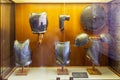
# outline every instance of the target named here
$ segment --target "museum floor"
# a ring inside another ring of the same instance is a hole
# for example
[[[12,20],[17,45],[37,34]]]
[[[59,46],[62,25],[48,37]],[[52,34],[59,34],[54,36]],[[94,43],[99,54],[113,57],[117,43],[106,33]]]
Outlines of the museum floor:
[[[89,75],[89,74],[86,69],[89,67],[66,67],[69,71],[69,75],[57,75],[57,68],[60,68],[58,67],[31,67],[33,68],[28,68],[30,69],[28,75],[24,76],[20,76],[19,74],[19,76],[15,74],[18,69],[18,68],[9,76],[8,80],[56,80],[57,77],[60,77],[60,80],[69,80],[70,77],[74,77],[72,75],[73,72],[87,72],[88,78],[73,78],[73,80],[120,80],[120,77],[113,72],[110,68],[106,67],[95,67],[103,74],[101,75]]]

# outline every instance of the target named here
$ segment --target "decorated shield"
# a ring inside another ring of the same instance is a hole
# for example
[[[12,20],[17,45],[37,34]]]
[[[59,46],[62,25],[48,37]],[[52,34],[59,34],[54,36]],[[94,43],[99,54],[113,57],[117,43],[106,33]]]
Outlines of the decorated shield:
[[[70,42],[68,41],[66,42],[56,42],[55,45],[55,51],[56,59],[56,63],[57,63],[63,66],[69,64],[70,60],[69,61],[70,51]]]
[[[89,31],[90,32],[94,32],[99,30],[104,27],[104,26],[106,22],[106,13],[104,9],[105,8],[97,4],[93,4],[95,5],[90,5],[86,7],[83,11],[81,15],[81,23],[85,30]]]
[[[15,40],[14,44],[15,56],[16,65],[19,66],[25,66],[29,65],[32,61],[31,60],[31,52],[29,46],[29,44],[30,42],[28,38],[27,40],[23,42],[18,42],[20,41]]]

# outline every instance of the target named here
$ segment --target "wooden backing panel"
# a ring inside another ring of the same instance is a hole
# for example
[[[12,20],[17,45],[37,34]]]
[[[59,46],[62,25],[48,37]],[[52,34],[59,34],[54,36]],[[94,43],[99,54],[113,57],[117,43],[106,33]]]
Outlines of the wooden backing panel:
[[[12,13],[15,13],[12,11],[14,11],[13,7],[15,6],[11,3],[2,3],[0,4],[1,6],[1,11],[0,9],[1,13],[1,20],[0,25],[1,23],[0,28],[0,39],[1,37],[0,41],[1,39],[0,44],[1,42],[0,47],[0,58],[1,62],[0,60],[1,66],[0,64],[1,70],[2,74],[3,73],[2,77],[4,78],[6,75],[7,74],[8,74],[14,65],[10,63],[14,62],[13,46],[14,36],[14,16],[16,16]]]
[[[86,6],[91,5],[89,4],[46,4],[31,4],[25,3],[27,4],[16,4],[15,12],[16,32],[16,39],[20,41],[23,41],[27,39],[28,37],[30,40],[30,45],[32,52],[32,62],[31,66],[52,66],[56,65],[55,60],[55,41],[70,41],[71,43],[71,54],[70,58],[71,62],[70,65],[74,66],[78,66],[90,65],[88,61],[86,59],[86,50],[84,50],[84,47],[75,47],[74,44],[74,40],[77,35],[81,33],[85,32],[81,24],[80,20],[80,16],[83,10]],[[29,17],[32,12],[47,12],[48,20],[48,27],[47,31],[44,35],[43,41],[41,45],[39,46],[37,45],[37,41],[38,37],[36,34],[32,34],[32,33],[29,22]],[[64,32],[61,32],[59,29],[59,15],[60,15],[63,14],[70,15],[70,21],[65,21],[65,27]],[[107,30],[107,23],[104,28],[103,30],[102,28],[101,32],[98,32],[98,34],[88,33],[91,36],[101,34],[99,33],[106,32]],[[103,63],[103,65],[107,65],[107,62],[103,62],[107,60],[106,56],[105,58],[101,58],[104,60],[100,63]],[[88,47],[88,46],[89,45],[85,46]]]

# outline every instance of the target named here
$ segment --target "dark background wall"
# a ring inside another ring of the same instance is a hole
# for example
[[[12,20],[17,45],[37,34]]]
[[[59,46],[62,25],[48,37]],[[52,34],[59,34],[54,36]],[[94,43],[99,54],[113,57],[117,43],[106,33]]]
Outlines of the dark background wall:
[[[74,40],[77,35],[81,33],[86,32],[83,28],[80,21],[80,16],[85,7],[86,7],[91,4],[29,4],[25,3],[27,4],[15,4],[15,22],[16,26],[15,35],[16,39],[20,41],[23,41],[29,38],[30,40],[30,45],[32,53],[32,62],[31,66],[54,66],[56,65],[55,60],[55,42],[58,41],[70,41],[71,43],[71,52],[70,61],[71,59],[70,65],[73,66],[80,66],[91,65],[90,61],[86,58],[86,50],[83,48],[88,48],[89,46],[89,44],[83,47],[75,47],[74,44]],[[42,44],[39,46],[38,47],[37,41],[38,37],[36,34],[32,34],[32,33],[29,22],[29,17],[32,12],[38,12],[38,13],[42,12],[46,12],[48,17],[48,27],[47,31],[44,36]],[[65,27],[64,32],[61,32],[59,29],[59,15],[62,15],[60,14],[65,14],[70,15],[70,21],[66,21],[65,23]],[[108,65],[107,52],[107,48],[104,48],[103,55],[100,62],[102,66],[103,65]],[[106,20],[106,24],[103,29],[96,34],[92,33],[87,33],[91,36],[95,35],[99,35],[100,33],[107,32],[108,30],[108,25]],[[107,14],[107,9],[106,5],[101,4],[99,4],[105,8]]]

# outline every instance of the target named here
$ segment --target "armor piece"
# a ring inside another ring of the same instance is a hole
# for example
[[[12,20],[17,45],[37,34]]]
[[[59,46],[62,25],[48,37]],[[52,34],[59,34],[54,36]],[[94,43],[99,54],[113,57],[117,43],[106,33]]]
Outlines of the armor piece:
[[[103,7],[97,4],[93,4],[95,5],[90,5],[86,7],[83,11],[81,15],[81,24],[83,25],[84,29],[85,29],[90,32],[94,32],[99,30],[104,27],[106,20],[106,15],[105,11]]]
[[[83,33],[79,35],[75,38],[75,46],[77,46],[77,47],[86,45],[89,39],[89,36],[85,33]]]
[[[102,33],[100,36],[101,40],[106,43],[109,44],[112,42],[113,42],[113,40],[112,36],[106,33]]]
[[[69,21],[70,19],[70,15],[60,15],[59,18],[59,27],[61,31],[64,30],[64,21],[67,21],[65,20]]]
[[[43,13],[31,13],[29,21],[30,23],[31,28],[33,33],[45,33],[47,29],[47,15],[44,11]]]
[[[99,40],[90,40],[92,44],[91,45],[87,52],[87,55],[86,56],[91,60],[92,60],[93,63],[97,65],[99,65],[99,58],[101,57],[102,49],[102,42]]]
[[[55,51],[56,59],[56,63],[62,65],[63,66],[69,64],[70,60],[69,61],[70,51],[70,42],[68,41],[66,42],[56,42],[55,45]]]
[[[28,38],[27,40],[23,42],[18,42],[20,41],[15,40],[14,45],[15,55],[16,65],[19,66],[25,66],[29,65],[32,61],[31,60],[31,52],[29,46],[29,44],[30,42]]]

